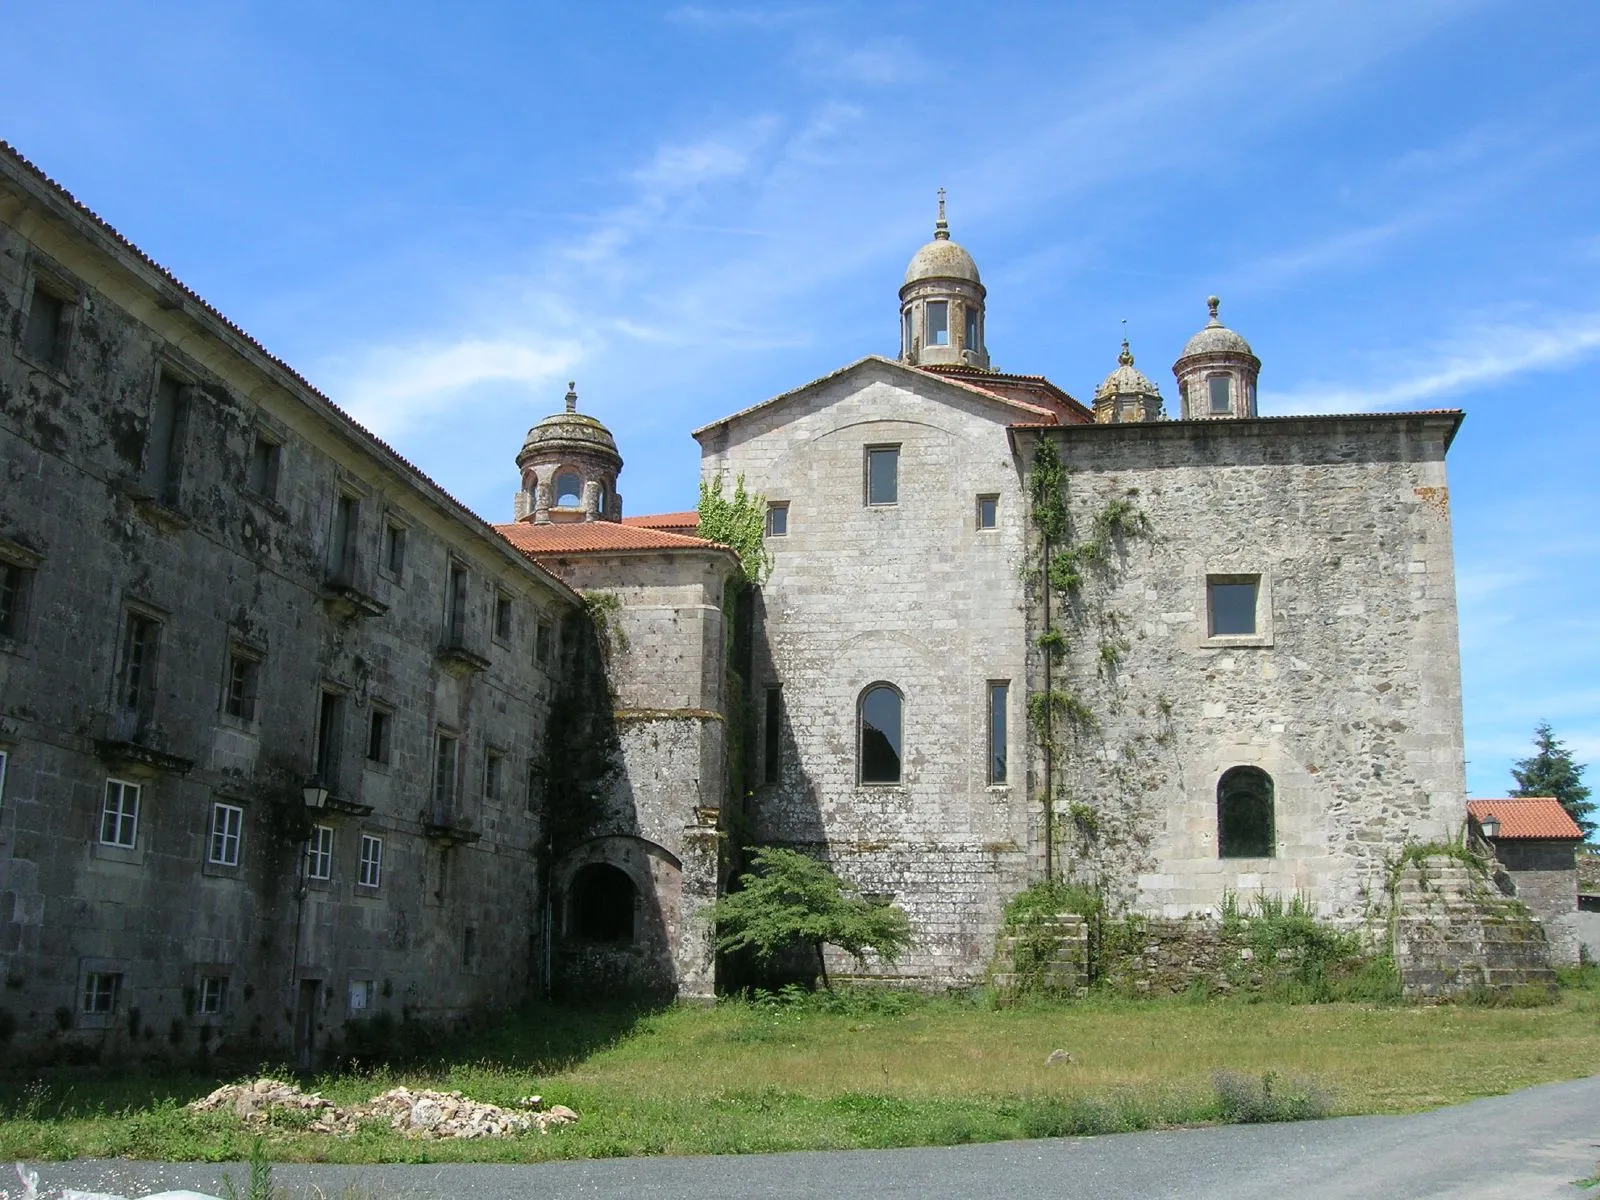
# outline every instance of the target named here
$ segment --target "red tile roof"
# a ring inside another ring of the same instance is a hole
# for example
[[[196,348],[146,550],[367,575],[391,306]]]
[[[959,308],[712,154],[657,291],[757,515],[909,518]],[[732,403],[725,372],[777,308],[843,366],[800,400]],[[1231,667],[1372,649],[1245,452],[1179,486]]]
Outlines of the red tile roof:
[[[493,526],[497,531],[519,550],[532,557],[556,557],[575,554],[652,551],[715,550],[733,553],[728,547],[714,541],[651,528],[605,521],[538,524],[527,521]]]
[[[648,528],[692,535],[699,525],[699,515],[697,511],[691,511],[625,517],[621,519],[624,526]]]
[[[255,353],[293,385],[292,389],[319,402],[370,452],[381,458],[388,458],[416,475],[459,519],[480,532],[490,525],[394,448],[356,420],[284,360],[271,353],[259,342],[54,180],[7,141],[0,139],[0,159],[8,159],[26,175],[30,175],[102,234],[128,252],[195,305],[201,315],[243,344],[242,348]],[[570,586],[536,563],[532,564],[548,582],[570,597],[574,595]]]
[[[1053,414],[1061,424],[1088,424],[1094,421],[1094,412],[1044,376],[1017,374],[959,364],[926,364],[915,369],[946,378],[954,379],[1013,402],[1029,407],[1038,407]]]
[[[1556,799],[1548,797],[1477,799],[1468,801],[1468,812],[1478,822],[1491,815],[1501,822],[1497,839],[1583,839],[1582,830]]]

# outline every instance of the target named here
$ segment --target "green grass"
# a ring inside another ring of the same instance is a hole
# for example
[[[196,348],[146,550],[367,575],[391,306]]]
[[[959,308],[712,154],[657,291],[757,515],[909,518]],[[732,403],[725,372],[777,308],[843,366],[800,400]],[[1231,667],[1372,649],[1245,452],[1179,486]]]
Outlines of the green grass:
[[[309,1134],[285,1120],[264,1132],[264,1153],[279,1161],[516,1161],[643,1154],[727,1153],[941,1144],[1128,1130],[1219,1121],[1411,1111],[1600,1072],[1600,970],[1568,973],[1558,1002],[1541,1008],[1330,1004],[1294,1005],[1186,998],[1140,1002],[1097,997],[1075,1004],[1028,1002],[1004,1009],[956,998],[929,1000],[889,993],[641,1011],[536,1008],[483,1025],[458,1044],[440,1043],[431,1063],[352,1070],[301,1080],[335,1103],[354,1104],[398,1083],[459,1090],[476,1099],[508,1105],[532,1091],[581,1113],[578,1125],[496,1142],[409,1141],[380,1126],[345,1139]],[[43,1075],[0,1074],[0,1159],[108,1156],[222,1161],[248,1159],[256,1136],[226,1115],[188,1113],[182,1105],[236,1075],[109,1073],[65,1068]],[[1045,1060],[1058,1047],[1072,1060],[1052,1067]]]

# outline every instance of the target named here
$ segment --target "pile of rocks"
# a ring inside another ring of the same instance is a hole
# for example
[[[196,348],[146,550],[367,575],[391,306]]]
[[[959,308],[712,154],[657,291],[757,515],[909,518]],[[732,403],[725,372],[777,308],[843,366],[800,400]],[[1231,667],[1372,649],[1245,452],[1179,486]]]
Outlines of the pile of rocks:
[[[197,1113],[228,1110],[248,1125],[266,1126],[274,1109],[310,1113],[307,1131],[344,1136],[354,1134],[363,1121],[384,1120],[405,1137],[432,1139],[470,1139],[511,1136],[576,1122],[579,1114],[563,1105],[544,1106],[539,1095],[518,1100],[518,1111],[467,1099],[459,1091],[445,1092],[395,1087],[363,1104],[344,1109],[282,1081],[266,1078],[249,1083],[226,1085],[188,1106]]]

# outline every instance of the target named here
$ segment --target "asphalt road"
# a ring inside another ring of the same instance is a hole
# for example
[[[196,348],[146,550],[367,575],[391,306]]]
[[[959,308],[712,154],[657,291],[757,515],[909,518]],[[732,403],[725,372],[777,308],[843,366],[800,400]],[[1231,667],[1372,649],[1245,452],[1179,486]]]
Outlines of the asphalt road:
[[[1348,1118],[1283,1125],[1223,1127],[927,1149],[807,1153],[736,1157],[619,1159],[521,1166],[465,1165],[346,1167],[315,1165],[275,1167],[274,1178],[293,1196],[338,1198],[351,1185],[375,1200],[523,1200],[530,1197],[627,1197],[633,1200],[740,1200],[744,1198],[915,1198],[919,1200],[999,1200],[1010,1197],[1217,1200],[1373,1198],[1463,1200],[1600,1197],[1600,1193],[1573,1185],[1600,1170],[1600,1076],[1521,1092],[1413,1116]],[[136,1197],[172,1187],[217,1192],[223,1172],[244,1183],[245,1167],[85,1160],[66,1164],[38,1164],[42,1197],[55,1198],[64,1186]],[[0,1178],[0,1198],[18,1195],[10,1174]]]

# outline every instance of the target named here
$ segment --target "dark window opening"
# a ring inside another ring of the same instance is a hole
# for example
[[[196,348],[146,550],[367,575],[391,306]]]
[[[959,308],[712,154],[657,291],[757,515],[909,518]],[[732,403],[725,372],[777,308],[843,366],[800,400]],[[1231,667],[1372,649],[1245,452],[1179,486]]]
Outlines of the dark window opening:
[[[242,721],[254,721],[256,713],[257,683],[260,662],[255,656],[235,650],[229,656],[229,672],[225,706],[226,714]]]
[[[250,490],[262,497],[275,500],[277,496],[281,458],[281,445],[259,434],[255,438],[250,466],[248,485]]]
[[[1259,577],[1213,577],[1208,580],[1208,616],[1210,636],[1253,635],[1257,633],[1257,610],[1259,586]]]
[[[159,377],[149,428],[142,481],[145,489],[161,503],[170,506],[176,502],[181,471],[181,456],[185,410],[185,389],[182,383],[163,371]]]
[[[33,572],[29,569],[14,563],[0,561],[0,637],[18,639],[22,637],[26,615],[29,586]]]
[[[768,784],[776,784],[779,779],[781,763],[781,687],[769,687],[765,692],[763,781]]]
[[[899,783],[901,779],[902,741],[902,699],[895,689],[886,685],[874,685],[863,694],[860,710],[860,782],[865,783]]]
[[[433,786],[433,806],[436,820],[445,821],[453,814],[456,786],[458,741],[457,737],[441,734],[436,738],[436,749]]]
[[[582,481],[576,473],[564,472],[556,477],[554,488],[555,494],[554,503],[555,507],[578,507],[581,503]]]
[[[542,622],[537,626],[535,644],[535,660],[539,665],[548,666],[551,662],[553,639],[553,628],[548,622]]]
[[[636,889],[631,878],[620,869],[605,863],[591,863],[581,868],[576,874],[569,890],[569,933],[576,938],[600,942],[631,943],[634,939]]]
[[[374,708],[370,715],[369,734],[366,756],[369,761],[385,765],[390,761],[391,743],[392,713],[387,710]]]
[[[469,926],[464,929],[462,948],[462,969],[470,972],[477,964],[477,932],[475,927]]]
[[[342,493],[338,497],[328,565],[331,577],[338,582],[349,584],[355,581],[359,523],[359,500],[353,496]]]
[[[452,562],[449,572],[449,586],[447,601],[446,642],[453,647],[464,645],[467,607],[467,590],[468,574],[464,566]]]
[[[339,693],[323,690],[320,694],[315,755],[315,773],[322,781],[323,785],[332,790],[337,787],[341,736],[343,728],[343,698]]]
[[[1274,792],[1272,778],[1258,767],[1234,767],[1223,774],[1217,786],[1219,858],[1248,858],[1273,857],[1275,853]]]
[[[988,783],[993,784],[1003,784],[1007,782],[1007,716],[1008,682],[990,682],[988,690],[988,742],[989,752]]]
[[[903,314],[903,354],[909,355],[914,351],[913,332],[913,318],[911,309],[906,309]]]
[[[153,703],[157,650],[160,626],[157,621],[138,614],[130,613],[125,624],[122,671],[119,682],[119,706],[124,713],[133,714],[142,719],[149,717]]]
[[[969,305],[965,310],[965,334],[964,349],[975,350],[979,348],[978,312],[976,308]]]
[[[897,503],[898,483],[898,447],[873,448],[867,451],[867,489],[869,505],[893,505]]]
[[[391,575],[398,576],[403,573],[406,544],[406,528],[398,524],[388,523],[385,530],[384,563],[387,570]]]
[[[43,287],[36,285],[30,307],[23,339],[23,351],[37,362],[53,367],[60,367],[64,357],[68,303]]]
[[[511,596],[502,592],[497,592],[495,606],[495,638],[505,643],[510,640],[512,635],[513,615],[513,602]]]

